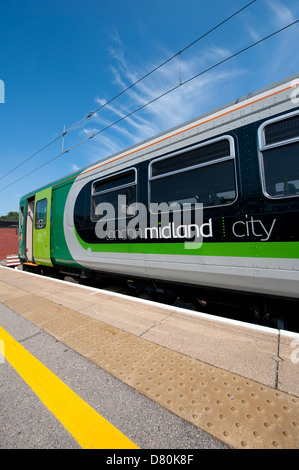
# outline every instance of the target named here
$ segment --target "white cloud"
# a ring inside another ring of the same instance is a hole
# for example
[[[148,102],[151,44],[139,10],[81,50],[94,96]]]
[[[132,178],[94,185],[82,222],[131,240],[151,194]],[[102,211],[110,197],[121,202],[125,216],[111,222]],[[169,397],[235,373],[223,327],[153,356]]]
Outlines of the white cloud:
[[[269,40],[271,45],[268,49],[267,57],[265,61],[265,75],[270,77],[279,73],[284,72],[284,76],[280,76],[283,78],[293,73],[293,69],[297,69],[298,58],[296,52],[295,54],[293,44],[298,44],[299,24],[287,28],[275,37]],[[297,20],[293,12],[286,6],[279,1],[271,0],[265,0],[270,12],[268,16],[268,23],[272,24],[272,28],[282,28]],[[297,5],[297,11],[299,14],[298,3]]]
[[[78,164],[72,163],[70,166],[71,171],[74,172],[75,172],[81,169],[82,168],[77,165]]]
[[[98,130],[98,129],[94,127],[94,128],[83,127],[80,131],[79,134],[83,135],[83,136],[87,137],[97,132]]]
[[[111,31],[110,36],[112,40],[113,41],[117,43],[118,44],[122,44],[121,38],[119,32],[119,31],[114,29],[114,30]]]
[[[123,42],[118,32],[114,31],[111,36],[112,44],[109,50],[111,61],[109,71],[120,96],[108,103],[103,95],[95,100],[100,110],[93,115],[81,132],[84,136],[97,135],[89,141],[85,151],[88,159],[92,162],[111,154],[115,153],[220,106],[275,81],[282,70],[287,74],[295,65],[298,56],[287,45],[296,43],[299,28],[293,27],[251,49],[250,53],[245,53],[214,68],[215,64],[222,61],[251,43],[258,41],[272,32],[294,21],[294,13],[279,0],[265,0],[260,5],[260,11],[252,17],[250,12],[238,23],[239,33],[231,29],[225,42],[212,42],[176,56],[142,80],[144,75],[157,67],[160,59],[148,63],[142,57],[134,64],[127,59]],[[179,84],[204,71],[210,67],[213,69],[181,86]],[[173,56],[173,52],[160,49],[159,53],[164,58]],[[175,91],[167,94],[167,91],[176,87]],[[155,98],[165,93],[159,100]]]
[[[194,80],[157,100],[147,106],[141,111],[128,117],[122,122],[121,127],[131,127],[130,133],[134,140],[147,138],[154,134],[171,127],[200,114],[209,100],[209,93],[215,93],[215,84],[220,83],[241,72],[237,69],[231,67],[230,72],[214,72]],[[136,109],[145,105],[170,89],[179,86],[180,82],[188,79],[210,64],[221,60],[229,55],[229,51],[223,48],[212,46],[191,60],[184,60],[181,56],[176,58],[128,90],[125,95],[115,102],[106,106],[106,115],[109,110],[111,118],[122,118]],[[110,68],[114,81],[124,89],[137,81],[142,75],[143,71],[139,70],[126,60],[124,52],[118,49],[117,53],[113,52],[113,57],[118,64]],[[99,114],[94,118],[99,122],[105,123],[109,122]],[[98,98],[96,102],[102,106],[105,102],[103,98]],[[145,69],[152,70],[148,65]],[[201,91],[205,87],[204,93]]]
[[[146,72],[154,69],[158,64],[146,64],[142,61],[136,66],[129,62],[126,57],[120,36],[115,33],[115,40],[116,46],[110,48],[110,53],[113,60],[110,70],[113,80],[120,91],[128,89],[116,99],[108,103],[102,95],[94,101],[102,108],[91,117],[89,121],[90,127],[83,127],[84,136],[99,132],[97,136],[90,141],[88,153],[93,162],[98,159],[126,148],[200,115],[228,102],[225,91],[230,91],[233,97],[237,99],[235,85],[239,76],[244,75],[247,70],[246,66],[240,67],[240,63],[231,61],[200,76],[182,86],[179,84],[230,56],[233,52],[224,47],[213,44],[202,49],[197,53],[177,56],[143,80],[139,80]],[[179,87],[157,100],[156,98],[174,87]],[[111,126],[107,131],[101,133],[101,129]],[[251,29],[251,36],[256,35],[255,31]],[[140,111],[133,111],[144,106]],[[169,53],[169,58],[174,54]],[[146,105],[153,100],[155,102]],[[131,85],[138,81],[135,86]]]
[[[266,0],[266,4],[267,3],[269,8],[271,9],[275,16],[275,20],[276,24],[280,27],[286,26],[288,24],[293,22],[297,19],[294,15],[291,10],[279,1],[271,0]]]
[[[256,42],[260,40],[262,38],[259,29],[258,31],[251,26],[252,25],[246,24],[246,28],[251,38]]]

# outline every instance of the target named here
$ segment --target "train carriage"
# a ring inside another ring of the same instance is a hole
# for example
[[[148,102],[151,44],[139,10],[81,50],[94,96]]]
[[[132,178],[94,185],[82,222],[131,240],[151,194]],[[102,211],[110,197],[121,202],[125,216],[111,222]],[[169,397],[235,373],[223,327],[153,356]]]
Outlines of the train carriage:
[[[298,221],[299,197],[299,110],[297,94],[299,83],[298,74],[141,143],[22,197],[20,203],[20,231],[19,256],[25,267],[38,267],[93,277],[107,275],[121,276],[134,285],[143,285],[154,291],[179,294],[191,299],[221,300],[229,298],[239,302],[241,295],[271,300],[274,308],[277,299],[289,299],[297,303],[299,296],[299,225]]]

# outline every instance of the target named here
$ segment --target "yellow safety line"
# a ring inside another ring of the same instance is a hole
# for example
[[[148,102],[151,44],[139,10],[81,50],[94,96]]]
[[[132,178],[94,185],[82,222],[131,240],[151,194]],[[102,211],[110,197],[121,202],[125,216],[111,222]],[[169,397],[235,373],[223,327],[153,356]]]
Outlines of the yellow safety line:
[[[36,394],[44,404],[55,416],[72,435],[82,448],[87,449],[138,449],[138,447],[92,408],[31,354],[0,326],[0,338],[3,342],[2,352],[6,359]]]

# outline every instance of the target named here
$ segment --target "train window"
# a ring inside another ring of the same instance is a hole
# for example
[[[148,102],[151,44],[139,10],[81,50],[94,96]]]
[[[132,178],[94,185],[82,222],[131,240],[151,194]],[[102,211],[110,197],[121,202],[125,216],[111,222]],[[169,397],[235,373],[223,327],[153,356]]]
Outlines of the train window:
[[[291,140],[299,137],[299,116],[296,115],[283,120],[275,121],[274,123],[270,124],[265,127],[265,145],[271,145],[273,144]]]
[[[230,156],[230,144],[228,140],[221,140],[201,147],[197,147],[192,149],[187,152],[175,154],[170,158],[159,160],[153,163],[152,168],[152,175],[153,177],[176,171],[183,170],[187,167],[196,166],[220,158]]]
[[[125,186],[129,184],[134,184],[135,182],[135,172],[134,170],[130,170],[123,173],[114,175],[108,178],[105,178],[100,180],[93,183],[93,194],[100,192],[112,190],[114,190],[117,188]]]
[[[24,220],[24,206],[22,206],[24,205],[20,206],[19,219],[19,229],[21,230],[23,228]]]
[[[94,222],[99,219],[96,209],[99,204],[103,203],[107,203],[111,204],[115,212],[115,215],[119,217],[126,215],[130,215],[127,211],[128,206],[136,202],[136,169],[130,169],[130,170],[120,173],[95,181],[92,186],[91,211],[91,218]],[[121,214],[117,214],[120,208]],[[118,199],[120,195],[123,199]],[[119,207],[119,203],[122,205]]]
[[[35,229],[41,229],[46,227],[47,209],[47,199],[44,199],[37,201],[35,209]]]
[[[266,195],[272,198],[282,198],[299,196],[299,113],[273,120],[264,123],[259,132],[261,164],[263,183],[263,188]]]
[[[201,203],[206,207],[216,206],[230,204],[235,200],[237,195],[235,173],[234,143],[232,137],[229,136],[211,141],[183,151],[175,153],[166,157],[153,161],[150,167],[150,202],[159,204],[163,202],[170,204],[176,202],[182,204],[186,202],[191,203]]]

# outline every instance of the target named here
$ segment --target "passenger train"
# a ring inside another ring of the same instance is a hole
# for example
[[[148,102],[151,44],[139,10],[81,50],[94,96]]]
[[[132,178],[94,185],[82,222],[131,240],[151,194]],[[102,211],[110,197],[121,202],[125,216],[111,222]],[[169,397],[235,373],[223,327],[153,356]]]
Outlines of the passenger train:
[[[79,277],[101,278],[105,276],[120,276],[137,289],[146,289],[156,295],[178,296],[199,304],[201,308],[210,303],[260,305],[272,312],[279,304],[279,300],[290,301],[297,307],[299,295],[299,124],[298,74],[220,108],[103,160],[23,196],[20,201],[19,236],[19,256],[25,269],[35,268],[73,274]]]

